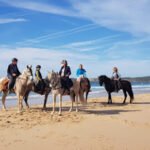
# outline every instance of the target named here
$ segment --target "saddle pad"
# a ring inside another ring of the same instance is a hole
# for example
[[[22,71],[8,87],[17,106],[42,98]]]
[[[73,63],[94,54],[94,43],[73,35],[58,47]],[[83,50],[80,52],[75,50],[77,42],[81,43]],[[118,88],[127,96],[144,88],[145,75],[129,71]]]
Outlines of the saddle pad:
[[[9,79],[5,77],[5,78],[0,79],[0,91],[6,91],[8,88]]]

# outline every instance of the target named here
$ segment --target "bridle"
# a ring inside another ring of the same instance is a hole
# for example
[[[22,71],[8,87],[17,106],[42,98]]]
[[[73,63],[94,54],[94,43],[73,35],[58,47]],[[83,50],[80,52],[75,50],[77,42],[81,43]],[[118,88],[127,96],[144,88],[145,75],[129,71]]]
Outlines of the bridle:
[[[57,90],[62,88],[61,84],[60,83],[60,78],[55,76],[55,77],[50,80],[50,83],[53,90]]]

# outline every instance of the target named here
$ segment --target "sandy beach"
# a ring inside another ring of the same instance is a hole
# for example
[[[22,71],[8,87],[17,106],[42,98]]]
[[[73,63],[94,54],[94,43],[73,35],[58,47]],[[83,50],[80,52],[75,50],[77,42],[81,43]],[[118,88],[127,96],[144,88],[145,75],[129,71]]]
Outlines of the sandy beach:
[[[139,95],[136,95],[133,104],[122,105],[123,98],[119,96],[120,97],[113,97],[114,104],[110,105],[107,105],[107,97],[97,98],[93,98],[89,100],[86,106],[80,106],[80,110],[78,113],[74,112],[70,113],[67,111],[69,110],[70,102],[63,102],[63,113],[60,117],[57,113],[52,117],[50,113],[51,109],[51,105],[48,105],[47,111],[41,111],[42,106],[37,105],[32,107],[29,111],[25,110],[22,114],[17,114],[17,107],[9,108],[7,112],[0,110],[0,150],[19,150],[17,149],[26,150],[32,150],[34,149],[39,150],[43,149],[64,150],[106,150],[149,150],[150,148],[150,94],[143,94]]]

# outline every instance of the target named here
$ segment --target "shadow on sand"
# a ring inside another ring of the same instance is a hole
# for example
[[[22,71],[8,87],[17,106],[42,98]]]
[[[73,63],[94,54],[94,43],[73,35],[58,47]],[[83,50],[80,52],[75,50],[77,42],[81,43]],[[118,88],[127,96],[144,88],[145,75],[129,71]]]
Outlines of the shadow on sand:
[[[132,112],[141,111],[139,110],[126,110],[120,109],[106,110],[101,110],[100,111],[101,107],[100,105],[99,110],[92,110],[95,108],[90,109],[91,106],[89,105],[87,106],[79,106],[78,109],[79,107],[79,112],[81,112],[85,114],[89,114],[102,115],[119,115],[121,113]],[[52,107],[49,107],[45,109],[47,110],[42,110],[42,108],[38,107],[33,107],[35,108],[30,108],[34,111],[43,111],[50,112],[52,111]],[[118,106],[123,106],[128,104],[124,104],[116,103],[110,105],[109,103],[109,105],[106,103],[100,103],[100,104],[108,106],[108,109],[111,107]],[[63,113],[64,112],[68,112],[70,108],[69,106],[66,106],[62,108]],[[56,112],[60,111],[59,110],[59,107],[56,107]],[[75,111],[75,107],[74,106],[73,112]]]
[[[135,112],[140,110],[124,110],[118,109],[120,110],[117,109],[115,110],[81,110],[81,112],[83,112],[87,114],[91,114],[100,115],[119,115],[120,113],[131,112]]]

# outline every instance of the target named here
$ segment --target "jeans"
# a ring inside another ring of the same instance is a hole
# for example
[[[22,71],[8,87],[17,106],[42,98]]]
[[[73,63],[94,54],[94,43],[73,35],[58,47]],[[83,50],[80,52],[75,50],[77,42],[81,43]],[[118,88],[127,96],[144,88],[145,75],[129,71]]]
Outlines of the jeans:
[[[9,81],[8,89],[11,90],[13,89],[15,84],[16,78],[17,77],[13,77],[10,75],[8,75]]]

